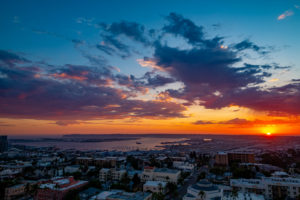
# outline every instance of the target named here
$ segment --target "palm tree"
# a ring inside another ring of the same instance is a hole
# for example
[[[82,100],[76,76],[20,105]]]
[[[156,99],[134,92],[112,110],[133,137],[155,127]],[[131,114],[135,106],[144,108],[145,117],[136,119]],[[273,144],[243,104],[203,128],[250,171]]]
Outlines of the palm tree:
[[[166,176],[167,183],[168,181],[169,183],[169,178],[170,180],[169,176]]]
[[[200,190],[198,194],[200,198],[200,200],[204,200],[206,195],[205,196],[205,192],[201,190]]]
[[[238,192],[237,188],[233,188],[231,195],[234,200],[238,197]]]
[[[162,184],[160,183],[158,184],[159,188],[159,192],[162,193]]]

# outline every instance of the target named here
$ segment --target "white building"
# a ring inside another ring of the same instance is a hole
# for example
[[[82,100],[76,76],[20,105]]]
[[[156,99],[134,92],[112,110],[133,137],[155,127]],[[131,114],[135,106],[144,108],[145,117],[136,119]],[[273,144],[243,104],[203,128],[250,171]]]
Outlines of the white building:
[[[142,181],[161,181],[168,182],[177,183],[179,178],[180,178],[180,173],[182,173],[178,170],[171,169],[165,168],[146,167],[145,167],[143,172],[142,175]]]
[[[127,200],[151,200],[152,195],[151,193],[143,192],[134,192],[136,193],[127,192],[120,190],[112,190],[110,191],[104,191],[90,198],[90,200]]]
[[[126,174],[126,170],[123,170],[111,169],[111,176],[112,180],[116,181],[120,181],[125,174]]]
[[[209,182],[205,180],[202,180],[195,184],[188,187],[187,193],[183,198],[183,200],[197,200],[201,199],[202,200],[221,199],[222,197],[222,191],[216,186]]]
[[[118,170],[113,168],[113,169],[106,168],[102,168],[99,173],[99,179],[101,182],[105,182],[109,180],[118,181],[120,181],[125,174],[126,174],[126,170]]]
[[[223,195],[222,200],[234,200],[232,199],[237,200],[265,200],[264,196],[262,195],[251,193],[247,193],[239,192],[237,193],[236,194],[236,195],[231,194],[225,195]]]
[[[253,192],[257,194],[262,194],[267,199],[273,199],[273,197],[284,197],[295,198],[299,196],[300,194],[300,179],[298,178],[291,178],[271,177],[264,177],[266,178],[258,179],[231,179],[230,181],[230,185],[234,188],[236,188],[243,192]]]
[[[105,182],[111,179],[111,169],[107,168],[102,168],[99,173],[99,178],[100,182]]]
[[[81,171],[80,170],[80,165],[73,165],[69,166],[66,166],[64,169],[65,173],[73,173]]]
[[[147,181],[143,186],[143,191],[145,192],[150,191],[154,193],[160,193],[165,194],[167,192],[166,185],[167,187],[167,182],[157,181]]]
[[[195,166],[196,165],[187,162],[181,161],[173,161],[173,167],[179,169],[186,171],[190,171],[194,170]]]

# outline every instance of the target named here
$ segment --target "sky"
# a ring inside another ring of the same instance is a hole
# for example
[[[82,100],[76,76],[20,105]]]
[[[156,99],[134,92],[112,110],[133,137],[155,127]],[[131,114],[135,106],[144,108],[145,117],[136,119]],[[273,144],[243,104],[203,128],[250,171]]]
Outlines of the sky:
[[[178,0],[149,1],[131,0],[42,1],[29,0],[25,1],[8,0],[1,3],[0,12],[0,134],[15,135],[29,135],[120,133],[128,134],[137,133],[247,134],[300,135],[300,4],[300,0],[248,1],[228,1],[214,0],[210,1]]]

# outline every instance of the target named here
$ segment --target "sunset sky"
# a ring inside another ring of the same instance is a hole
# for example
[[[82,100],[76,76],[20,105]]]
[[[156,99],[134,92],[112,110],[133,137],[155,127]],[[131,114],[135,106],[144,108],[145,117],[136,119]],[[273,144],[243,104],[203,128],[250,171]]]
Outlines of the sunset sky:
[[[273,134],[300,135],[300,0],[249,1],[217,0],[208,1],[180,0],[143,1],[139,0],[91,0],[79,1],[29,0],[23,1],[9,0],[1,2],[0,16],[0,134],[15,135],[35,134],[40,135],[78,133],[180,133],[219,134]]]

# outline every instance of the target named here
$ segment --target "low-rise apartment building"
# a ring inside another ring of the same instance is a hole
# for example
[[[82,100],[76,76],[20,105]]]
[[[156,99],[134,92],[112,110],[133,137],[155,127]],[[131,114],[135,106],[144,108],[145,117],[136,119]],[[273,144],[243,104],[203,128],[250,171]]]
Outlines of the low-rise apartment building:
[[[180,177],[180,173],[182,173],[178,170],[164,168],[146,167],[145,167],[143,172],[142,175],[142,181],[163,181],[168,182],[177,183]]]
[[[147,181],[143,186],[143,191],[146,192],[150,191],[151,192],[156,193],[160,193],[165,194],[167,191],[166,185],[167,187],[167,182],[159,181]]]
[[[258,194],[263,194],[266,199],[270,200],[274,198],[274,197],[283,198],[289,197],[290,198],[297,198],[300,194],[300,179],[298,178],[293,178],[287,177],[289,178],[273,177],[264,177],[266,178],[258,179],[231,179],[230,181],[230,185],[234,188],[236,188],[244,192],[250,192]]]

